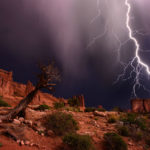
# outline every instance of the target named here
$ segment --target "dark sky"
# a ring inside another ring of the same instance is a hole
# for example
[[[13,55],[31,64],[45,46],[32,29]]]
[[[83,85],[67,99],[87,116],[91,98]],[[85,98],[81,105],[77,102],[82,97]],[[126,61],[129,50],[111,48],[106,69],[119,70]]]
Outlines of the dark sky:
[[[62,82],[58,85],[54,94],[58,97],[63,97],[67,98],[76,95],[84,94],[87,107],[88,106],[93,106],[102,105],[106,108],[109,109],[115,106],[120,106],[127,109],[130,105],[130,101],[135,75],[133,74],[132,78],[126,81],[120,80],[117,84],[113,85],[114,82],[123,69],[117,62],[117,49],[119,44],[113,33],[117,34],[117,35],[121,41],[125,41],[128,37],[128,32],[125,25],[127,7],[124,6],[124,1],[116,0],[110,2],[110,4],[101,0],[99,1],[99,5],[97,7],[97,1],[86,0],[80,1],[82,0],[50,0],[29,0],[0,0],[0,68],[1,68],[14,72],[14,80],[16,81],[25,83],[29,80],[36,84],[37,61],[46,61],[50,59],[55,59],[62,72]],[[150,38],[149,34],[150,16],[142,10],[148,10],[150,4],[147,0],[143,0],[143,3],[137,0],[137,3],[132,3],[132,26],[134,30],[138,30],[147,35],[135,34],[135,35],[141,45],[142,49],[150,49]],[[129,41],[126,45],[121,48],[121,60],[128,62],[134,55],[135,48],[132,42]],[[142,85],[149,87],[146,73],[143,71],[140,77],[140,81]],[[137,88],[137,93],[138,97],[150,97],[149,93],[145,91],[141,88]],[[107,31],[105,35],[97,40],[89,47],[87,47],[94,37],[101,34],[105,31],[105,27],[107,27]],[[150,55],[147,51],[146,53],[140,53],[140,55],[144,61],[148,64]],[[99,7],[101,11],[101,16],[96,17],[94,21],[90,23],[94,16],[97,16]],[[132,70],[131,66],[129,67],[125,76],[127,78]]]

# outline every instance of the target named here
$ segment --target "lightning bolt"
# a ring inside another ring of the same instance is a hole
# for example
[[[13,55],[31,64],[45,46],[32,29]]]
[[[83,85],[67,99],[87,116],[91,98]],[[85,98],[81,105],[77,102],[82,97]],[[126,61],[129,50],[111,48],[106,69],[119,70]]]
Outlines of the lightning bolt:
[[[127,1],[129,0],[125,0],[125,5],[126,5],[128,9],[127,10],[126,19],[127,17],[126,22],[126,26],[129,32],[129,37],[134,43],[136,48],[135,53],[135,57],[140,65],[144,67],[149,75],[150,75],[150,70],[148,65],[142,61],[139,55],[140,47],[140,46],[137,40],[133,35],[133,32],[130,26],[130,18],[131,6],[129,2]]]
[[[121,41],[116,33],[112,31],[112,33],[116,40],[119,44],[118,48],[116,49],[117,53],[117,59],[120,64],[124,68],[122,74],[118,75],[118,76],[114,84],[117,84],[120,80],[122,81],[126,81],[133,78],[134,77],[132,90],[132,94],[134,97],[138,97],[136,93],[136,89],[142,88],[149,93],[150,93],[150,90],[145,87],[141,82],[141,79],[140,79],[143,74],[143,71],[147,71],[146,72],[149,77],[150,73],[150,69],[148,65],[142,60],[139,54],[141,52],[150,52],[150,50],[142,50],[140,47],[140,45],[136,37],[135,38],[135,34],[140,34],[138,35],[145,36],[146,34],[139,31],[141,30],[136,30],[134,31],[131,26],[130,23],[133,18],[132,16],[131,18],[131,10],[132,8],[130,2],[129,4],[129,0],[124,0],[124,4],[127,8],[126,14],[126,18],[125,27],[128,31],[128,39],[127,39],[123,42]],[[122,47],[130,41],[132,41],[135,47],[135,53],[132,59],[127,63],[121,61],[120,55]],[[98,35],[91,40],[88,45],[87,48],[91,47],[95,42],[107,34],[107,23],[109,22],[106,22],[104,32]],[[91,23],[92,23],[98,19],[101,15],[102,12],[101,11],[99,4],[100,4],[100,0],[97,0],[97,4],[98,14],[92,19]],[[129,74],[127,78],[126,75],[128,71],[129,67],[131,70]]]

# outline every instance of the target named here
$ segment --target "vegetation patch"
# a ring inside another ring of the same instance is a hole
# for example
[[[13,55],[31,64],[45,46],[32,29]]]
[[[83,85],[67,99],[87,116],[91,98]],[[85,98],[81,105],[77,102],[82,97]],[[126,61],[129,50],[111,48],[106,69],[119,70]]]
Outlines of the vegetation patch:
[[[64,109],[68,111],[76,112],[80,112],[80,108],[78,107],[65,107]]]
[[[112,111],[121,112],[123,112],[123,109],[117,106],[113,108]]]
[[[104,149],[107,150],[127,150],[127,148],[128,150],[127,145],[122,138],[122,137],[117,134],[112,132],[113,133],[108,133],[104,134]]]
[[[79,107],[80,106],[80,102],[78,98],[70,98],[68,101],[69,106],[74,107]]]
[[[57,102],[55,103],[54,104],[54,108],[57,109],[63,108],[65,106],[63,102]]]
[[[57,135],[64,135],[68,133],[72,133],[76,132],[77,129],[78,131],[78,123],[73,119],[72,115],[66,113],[60,112],[56,112],[50,115],[46,118],[45,127],[46,125],[47,130],[51,130]]]
[[[0,96],[0,107],[11,107],[11,105],[10,105],[2,99],[2,96]]]
[[[120,126],[122,127],[118,127],[118,133],[123,136],[129,136],[129,129],[125,126]]]
[[[122,115],[120,118],[120,120],[124,122],[126,124],[128,124],[133,125],[131,124],[135,125],[142,130],[146,130],[147,126],[146,125],[146,121],[144,117],[143,119],[143,117],[138,115],[134,113],[129,113]]]
[[[91,112],[98,111],[102,112],[107,111],[103,108],[99,108],[91,107],[87,107],[85,110],[85,112]]]
[[[63,142],[68,145],[71,149],[72,150],[94,150],[94,146],[92,142],[92,140],[90,136],[86,135],[73,134],[71,133],[72,134],[67,134],[65,137],[64,135]]]
[[[4,144],[0,143],[0,147],[4,146],[2,145]]]
[[[41,105],[37,108],[35,109],[37,110],[44,111],[45,110],[49,110],[51,108],[47,105]]]
[[[117,121],[115,117],[109,117],[108,119],[108,123],[116,123],[116,121]]]

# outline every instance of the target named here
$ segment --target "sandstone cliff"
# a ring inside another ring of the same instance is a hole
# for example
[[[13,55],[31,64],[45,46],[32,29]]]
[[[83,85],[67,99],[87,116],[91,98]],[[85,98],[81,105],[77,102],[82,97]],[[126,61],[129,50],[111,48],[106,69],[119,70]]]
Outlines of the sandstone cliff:
[[[13,73],[0,69],[0,96],[2,96],[7,102],[13,106],[17,104],[23,98],[34,89],[34,88],[33,84],[29,81],[25,84],[18,83],[14,81],[13,80]],[[33,104],[39,105],[44,104],[48,104],[46,105],[52,106],[54,102],[58,102],[59,100],[59,99],[50,94],[39,91],[37,95],[34,99],[32,103]]]

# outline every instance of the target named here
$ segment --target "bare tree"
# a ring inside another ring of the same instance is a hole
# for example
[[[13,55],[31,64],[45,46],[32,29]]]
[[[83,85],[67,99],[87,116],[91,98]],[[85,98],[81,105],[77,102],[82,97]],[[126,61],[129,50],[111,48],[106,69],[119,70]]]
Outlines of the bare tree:
[[[40,74],[38,76],[38,81],[36,85],[34,90],[32,91],[22,100],[20,102],[15,108],[6,115],[4,115],[0,116],[0,120],[10,120],[16,117],[20,112],[25,111],[25,110],[29,103],[31,103],[33,99],[36,95],[38,91],[39,90],[43,88],[45,88],[51,91],[55,88],[57,82],[60,81],[60,73],[58,68],[56,67],[54,62],[50,63],[48,65],[44,65],[40,64],[39,66],[40,70]]]

